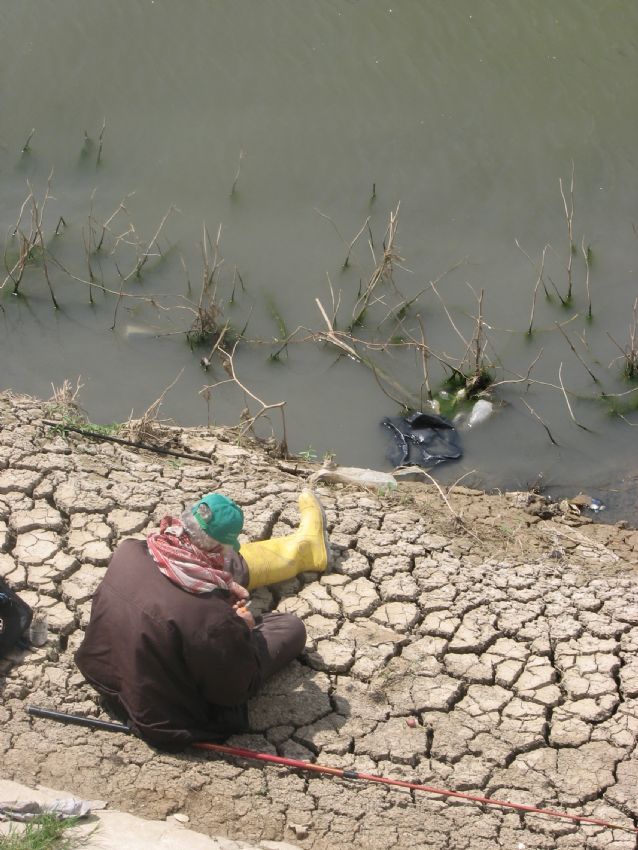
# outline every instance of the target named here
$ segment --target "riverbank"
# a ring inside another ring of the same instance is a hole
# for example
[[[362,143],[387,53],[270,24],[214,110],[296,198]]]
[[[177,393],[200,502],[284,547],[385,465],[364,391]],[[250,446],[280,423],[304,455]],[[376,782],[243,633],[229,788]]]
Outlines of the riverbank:
[[[250,704],[251,734],[230,739],[237,746],[511,800],[590,814],[631,826],[638,813],[636,800],[638,708],[638,532],[633,528],[595,524],[567,502],[558,508],[527,492],[490,496],[460,487],[443,495],[433,486],[405,482],[384,495],[342,485],[316,485],[326,508],[336,564],[328,576],[307,575],[255,595],[254,609],[292,610],[304,618],[309,637],[304,655]],[[104,718],[95,696],[74,667],[73,654],[82,639],[94,591],[120,538],[144,535],[164,513],[176,511],[206,491],[218,488],[243,505],[246,540],[286,534],[297,521],[296,498],[315,466],[270,458],[258,445],[237,445],[232,430],[174,429],[170,447],[201,459],[161,455],[44,426],[49,413],[41,402],[7,393],[0,395],[0,571],[48,621],[49,642],[0,662],[0,755],[5,779],[64,788],[152,819],[185,813],[194,830],[252,842],[285,840],[311,850],[347,845],[360,850],[424,847],[451,850],[520,846],[625,850],[636,847],[632,834],[517,814],[352,782],[294,774],[191,754],[161,755],[134,738],[29,719],[27,703]]]

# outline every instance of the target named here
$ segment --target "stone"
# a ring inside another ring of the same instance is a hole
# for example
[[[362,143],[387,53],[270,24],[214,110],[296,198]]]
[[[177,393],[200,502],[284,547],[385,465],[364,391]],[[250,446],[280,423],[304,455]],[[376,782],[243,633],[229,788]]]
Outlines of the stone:
[[[380,624],[387,626],[393,630],[400,632],[407,632],[419,621],[419,610],[417,606],[412,603],[398,602],[389,602],[379,606],[370,616],[372,620]]]
[[[349,549],[336,558],[335,571],[353,579],[366,576],[370,573],[370,565],[367,559],[361,554],[355,551]]]
[[[379,590],[382,601],[411,601],[417,598],[419,594],[419,589],[417,583],[411,575],[403,573],[386,578],[382,582]]]
[[[370,528],[364,528],[359,531],[357,542],[357,548],[366,557],[372,559],[389,555],[391,553],[396,552],[397,546],[396,547],[397,539],[395,534],[380,531]]]
[[[104,577],[105,571],[100,568],[90,564],[85,564],[64,583],[62,591],[62,599],[73,611],[82,603],[92,598],[98,586]]]
[[[337,617],[341,612],[338,602],[334,600],[325,587],[316,583],[308,585],[299,593],[297,598],[301,601],[307,603],[311,611],[329,617]]]
[[[451,585],[447,586],[423,593],[419,596],[419,607],[424,614],[434,611],[443,611],[449,613],[452,606],[458,595],[458,589]]]
[[[126,537],[130,534],[134,534],[143,530],[148,522],[148,514],[144,511],[133,511],[120,508],[110,511],[107,517],[107,521],[118,537]]]
[[[419,663],[427,659],[432,658],[440,660],[444,657],[448,646],[448,641],[442,638],[427,635],[420,639],[410,643],[405,647],[402,653],[402,659]]]
[[[406,723],[404,718],[390,718],[386,721],[379,723],[373,731],[360,740],[355,740],[355,753],[368,755],[375,761],[382,759],[414,766],[420,756],[424,755],[428,746],[426,730],[422,727],[409,728]]]
[[[54,501],[58,509],[68,515],[85,512],[108,513],[115,505],[115,501],[110,495],[106,495],[102,492],[107,486],[106,481],[100,477],[89,475],[85,477],[73,476],[57,487],[54,494]]]
[[[305,618],[304,623],[309,640],[314,641],[332,637],[337,633],[338,628],[337,621],[333,618],[328,618],[318,614],[311,614]]]
[[[314,670],[308,675],[298,663],[293,663],[267,682],[260,693],[249,705],[250,725],[257,732],[261,731],[275,725],[289,724],[295,727],[307,726],[330,714],[332,710],[328,693],[328,679],[325,673]]]
[[[638,759],[634,756],[629,760],[618,765],[616,782],[607,790],[605,795],[607,800],[624,812],[629,813],[633,819],[638,818],[638,799],[636,795],[636,789],[638,786]]]
[[[379,597],[373,583],[364,577],[349,582],[342,587],[336,587],[332,588],[332,594],[339,602],[345,616],[352,618],[370,615],[379,604]]]
[[[27,578],[26,570],[23,564],[17,564],[11,555],[0,552],[0,577],[8,581],[14,589],[19,590],[23,588],[26,584]]]
[[[627,660],[620,669],[620,686],[621,692],[625,698],[631,698],[638,697],[638,657],[633,656]],[[1,566],[0,571],[1,574]]]
[[[466,695],[459,704],[459,708],[471,717],[478,717],[491,712],[500,712],[509,702],[512,698],[511,692],[500,686],[474,685],[473,683],[467,690]]]
[[[28,511],[19,510],[12,513],[10,519],[9,525],[12,530],[19,534],[37,529],[49,529],[53,531],[60,531],[64,526],[64,520],[60,513],[45,502],[40,502],[36,501],[32,509]]]
[[[500,634],[495,626],[496,619],[495,615],[486,610],[479,608],[468,613],[459,625],[450,641],[449,650],[479,653],[486,649]]]
[[[37,566],[54,557],[60,548],[62,542],[57,532],[38,529],[17,535],[13,554],[20,562],[28,566]]]
[[[411,559],[405,556],[388,555],[390,556],[375,557],[369,577],[374,581],[379,582],[389,577],[410,572],[412,566]]]
[[[428,634],[448,639],[452,638],[461,621],[458,617],[449,615],[446,611],[436,611],[425,616],[421,624],[420,631],[424,634]]]
[[[39,472],[30,470],[10,469],[0,470],[0,495],[7,494],[23,494],[30,495],[40,481],[42,476]]]
[[[456,653],[449,651],[445,657],[444,664],[447,672],[451,675],[465,680],[471,682],[489,684],[494,680],[494,666],[486,656],[479,656],[475,654]],[[522,664],[519,662],[517,667],[522,668]]]
[[[335,673],[342,673],[347,672],[352,665],[354,660],[354,646],[339,639],[324,639],[317,641],[315,650],[306,653],[306,658],[309,665],[315,669]]]
[[[66,635],[71,633],[75,627],[75,618],[72,612],[67,608],[63,602],[55,602],[51,600],[54,604],[46,609],[48,621],[48,627],[50,631]]]

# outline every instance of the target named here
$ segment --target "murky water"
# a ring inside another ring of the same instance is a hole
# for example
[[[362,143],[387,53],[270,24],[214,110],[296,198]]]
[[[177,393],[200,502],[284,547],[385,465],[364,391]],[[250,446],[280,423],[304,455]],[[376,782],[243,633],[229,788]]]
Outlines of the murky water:
[[[160,411],[184,424],[234,423],[248,401],[253,414],[261,407],[229,382],[213,389],[208,405],[200,390],[228,377],[218,364],[205,373],[199,362],[209,349],[190,350],[184,339],[200,295],[202,223],[209,227],[211,256],[221,222],[216,296],[226,318],[255,342],[236,351],[236,373],[246,388],[270,405],[286,400],[287,436],[292,449],[336,453],[339,463],[384,467],[386,436],[377,423],[397,411],[398,384],[418,399],[423,383],[422,359],[411,340],[428,342],[431,387],[447,373],[440,363],[459,364],[473,338],[480,294],[488,357],[497,381],[508,380],[494,395],[503,404],[488,423],[463,435],[465,459],[435,473],[448,481],[475,470],[465,481],[493,486],[522,486],[536,482],[606,494],[636,472],[636,414],[611,419],[599,395],[627,391],[617,359],[630,340],[638,247],[635,184],[638,126],[633,85],[638,69],[638,7],[628,2],[550,4],[534,0],[334,2],[302,4],[288,0],[193,0],[189,3],[77,0],[20,0],[0,8],[0,223],[10,234],[31,184],[40,209],[51,168],[54,172],[42,228],[52,287],[61,309],[54,311],[41,262],[28,265],[14,298],[9,280],[0,297],[0,385],[47,397],[53,384],[82,375],[81,401],[95,422],[118,421],[142,413],[179,374]],[[327,328],[315,299],[333,316],[332,286],[339,330],[349,326],[381,256],[390,214],[400,203],[394,247],[403,261],[375,289],[357,336],[359,353],[377,363],[378,375],[315,337]],[[559,181],[572,216],[572,300],[566,306],[569,255],[567,221]],[[545,244],[544,277],[551,301],[538,289],[531,337],[526,334]],[[131,192],[109,226],[101,252],[94,253],[104,223]],[[589,246],[592,321],[587,321],[586,252]],[[298,333],[276,361],[267,359],[298,326]],[[156,242],[149,246],[162,218],[174,206]],[[369,218],[344,267],[348,246]],[[30,233],[30,204],[26,204],[23,230]],[[405,301],[412,302],[399,323],[396,312]],[[132,273],[149,250],[139,278]],[[16,262],[10,243],[6,265]],[[282,436],[277,409],[272,422]]]

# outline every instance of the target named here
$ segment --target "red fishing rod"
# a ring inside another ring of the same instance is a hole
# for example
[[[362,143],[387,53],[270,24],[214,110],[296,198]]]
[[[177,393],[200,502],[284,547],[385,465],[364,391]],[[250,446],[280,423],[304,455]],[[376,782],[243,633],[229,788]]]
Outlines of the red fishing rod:
[[[590,816],[579,815],[450,790],[413,782],[385,777],[344,768],[340,768],[284,757],[237,747],[205,742],[193,742],[191,747],[224,755],[283,766],[292,769],[337,777],[349,780],[357,780],[392,786],[425,793],[534,814],[569,820],[578,824],[590,824],[612,829],[618,829],[638,834],[638,828],[611,822]],[[131,734],[129,727],[120,723],[99,720],[31,706],[27,706],[27,712],[32,716],[107,731],[115,731]]]

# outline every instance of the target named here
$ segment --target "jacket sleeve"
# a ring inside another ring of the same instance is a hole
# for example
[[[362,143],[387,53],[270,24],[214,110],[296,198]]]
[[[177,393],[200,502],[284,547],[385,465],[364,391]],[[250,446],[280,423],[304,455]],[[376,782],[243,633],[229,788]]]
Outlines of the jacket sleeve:
[[[204,633],[188,647],[184,647],[185,660],[191,674],[206,702],[221,706],[235,706],[244,702],[257,691],[261,683],[259,656],[250,630],[242,620],[229,608],[228,615],[221,621],[217,619],[209,625]]]

